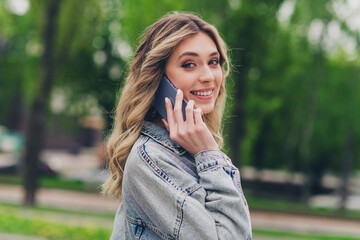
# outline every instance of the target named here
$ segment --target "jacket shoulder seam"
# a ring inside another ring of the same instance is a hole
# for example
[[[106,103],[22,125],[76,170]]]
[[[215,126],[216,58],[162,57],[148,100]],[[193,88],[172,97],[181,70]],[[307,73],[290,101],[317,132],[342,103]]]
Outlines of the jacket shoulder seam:
[[[140,155],[140,156],[145,162],[155,173],[157,175],[166,182],[170,184],[175,190],[180,191],[181,191],[181,188],[178,187],[163,170],[158,167],[157,165],[151,158],[147,153],[145,150],[145,143],[138,147],[138,152]]]
[[[196,184],[185,189],[183,189],[176,185],[170,177],[161,169],[160,169],[147,153],[145,149],[145,142],[144,143],[138,147],[138,152],[147,165],[153,170],[155,174],[169,184],[172,188],[178,192],[177,196],[176,197],[176,214],[175,225],[173,229],[173,234],[175,239],[178,239],[180,230],[183,220],[183,207],[187,197],[202,187],[198,184]]]

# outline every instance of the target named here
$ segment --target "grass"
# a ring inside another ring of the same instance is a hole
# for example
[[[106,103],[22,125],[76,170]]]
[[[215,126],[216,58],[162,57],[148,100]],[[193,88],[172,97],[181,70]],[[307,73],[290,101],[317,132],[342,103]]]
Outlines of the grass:
[[[303,203],[299,202],[284,201],[265,199],[251,197],[247,195],[247,200],[251,210],[272,211],[291,213],[306,215],[312,215],[330,217],[335,218],[360,219],[360,211],[352,210],[348,210],[342,213],[340,213],[337,209],[318,207],[312,207]],[[42,188],[52,188],[85,192],[98,192],[100,184],[94,183],[86,183],[80,180],[72,180],[64,179],[53,177],[43,177],[45,176],[39,178],[39,183]],[[21,177],[16,175],[0,175],[0,181],[2,184],[21,185],[22,181]]]
[[[112,229],[112,224],[105,227],[97,223],[107,221],[112,223],[115,214],[98,214],[89,212],[53,209],[54,208],[34,207],[30,208],[12,204],[6,204],[0,203],[0,232],[10,233],[31,236],[37,236],[49,239],[77,240],[90,239],[98,240],[103,239],[109,239]],[[261,236],[271,237],[275,239],[282,239],[287,240],[291,239],[298,240],[304,239],[311,240],[359,240],[359,238],[344,236],[330,236],[321,234],[306,234],[281,231],[264,230],[260,229],[253,229],[254,240]],[[90,222],[73,224],[72,218],[79,218],[88,220],[92,220]],[[59,222],[52,217],[55,215],[60,215],[67,220],[64,222]],[[279,203],[273,203],[275,206]]]
[[[16,204],[6,203],[0,203],[0,214],[2,214],[5,212],[9,212],[16,213],[22,211],[26,211],[32,213],[43,213],[45,214],[49,212],[54,213],[73,215],[81,216],[86,217],[100,217],[105,218],[112,219],[115,217],[115,213],[97,213],[86,211],[82,211],[70,210],[54,208],[49,207],[35,206],[32,207],[20,206]]]
[[[11,233],[33,236],[43,237],[49,239],[76,239],[109,239],[111,233],[112,225],[96,224],[103,222],[112,222],[115,214],[102,214],[80,211],[62,210],[44,207],[36,207],[26,208],[17,205],[0,203],[0,232]],[[340,215],[336,209],[312,207],[300,202],[281,201],[277,200],[262,199],[246,196],[251,210],[273,211],[300,214],[342,218],[353,219],[360,220],[360,211],[349,210]],[[77,180],[66,180],[57,178],[41,177],[39,181],[42,188],[53,188],[78,191],[87,192],[94,192],[98,191],[98,185],[94,183],[90,184]],[[291,239],[298,240],[302,239],[337,240],[354,240],[359,238],[340,236],[333,236],[295,233],[289,232],[253,229],[254,239],[258,236],[264,236],[271,237],[275,239]],[[0,175],[0,182],[4,184],[21,185],[22,181],[19,176]],[[86,221],[78,222],[71,221],[71,219],[86,219]]]
[[[280,239],[287,240],[291,239],[292,240],[359,240],[360,238],[358,237],[340,236],[316,234],[309,234],[295,233],[278,231],[264,230],[256,229],[252,232],[255,240],[257,236],[262,236],[271,237],[275,239]]]
[[[59,239],[86,240],[90,239],[97,240],[109,239],[111,234],[111,229],[106,229],[97,227],[83,226],[74,226],[57,223],[48,222],[43,220],[35,219],[26,219],[12,215],[0,215],[0,222],[2,223],[0,226],[0,232],[13,233],[25,235],[30,236],[37,236],[46,238],[51,239]]]
[[[22,235],[43,237],[48,239],[79,240],[92,239],[96,240],[109,239],[112,231],[111,224],[109,227],[99,226],[96,222],[103,222],[105,218],[111,220],[112,223],[113,216],[107,215],[82,212],[68,211],[46,208],[25,208],[20,206],[9,204],[4,204],[0,203],[0,232],[21,234]],[[77,224],[72,224],[71,218],[75,217],[80,218],[84,220],[83,223]],[[54,216],[58,215],[61,213],[63,220],[54,218]]]
[[[274,200],[254,198],[252,197],[246,197],[251,210],[271,211],[291,213],[297,214],[308,215],[321,216],[335,218],[342,218],[360,220],[360,211],[354,210],[347,210],[341,214],[337,209],[330,208],[318,207],[312,207],[303,203],[297,202],[290,202]]]

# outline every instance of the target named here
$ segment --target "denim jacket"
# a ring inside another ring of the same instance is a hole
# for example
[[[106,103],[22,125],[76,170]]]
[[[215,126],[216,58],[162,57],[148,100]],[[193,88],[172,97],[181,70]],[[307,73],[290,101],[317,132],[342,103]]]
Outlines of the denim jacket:
[[[126,240],[135,239],[148,240],[152,239],[209,240],[215,239],[236,240],[247,240],[252,239],[251,225],[248,207],[242,191],[238,169],[232,165],[231,161],[222,151],[208,150],[192,155],[170,138],[167,130],[151,122],[145,122],[139,138],[135,143],[127,159],[123,177],[122,202],[116,214],[111,240]]]

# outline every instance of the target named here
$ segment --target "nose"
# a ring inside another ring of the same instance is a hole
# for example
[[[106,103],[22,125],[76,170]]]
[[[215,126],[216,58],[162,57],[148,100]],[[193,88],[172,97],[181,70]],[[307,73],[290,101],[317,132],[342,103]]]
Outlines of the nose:
[[[212,71],[208,65],[204,65],[206,66],[203,66],[200,73],[199,80],[202,82],[210,82],[214,80],[215,78],[215,77]]]

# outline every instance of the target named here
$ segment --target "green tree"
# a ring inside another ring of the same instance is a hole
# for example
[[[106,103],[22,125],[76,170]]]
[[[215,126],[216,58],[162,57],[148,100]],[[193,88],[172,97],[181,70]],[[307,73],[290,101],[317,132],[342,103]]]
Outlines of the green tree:
[[[82,4],[69,1],[52,0],[52,1],[39,2],[35,1],[32,2],[32,10],[42,12],[43,19],[33,19],[39,21],[39,27],[42,28],[42,36],[43,52],[40,59],[39,72],[39,78],[36,84],[37,87],[35,91],[33,103],[31,107],[26,137],[25,155],[24,157],[25,167],[24,184],[26,192],[24,202],[28,205],[33,205],[35,202],[35,194],[38,187],[37,181],[38,175],[39,156],[44,143],[44,137],[46,130],[46,123],[51,92],[55,84],[57,74],[62,70],[66,62],[78,54],[82,48],[87,46],[82,40],[93,35],[90,27],[85,27],[84,17],[88,21],[93,20],[95,25],[97,19],[96,15],[88,15],[87,7],[92,6],[98,6],[95,1],[88,1],[86,6]],[[73,24],[69,24],[70,19],[78,19]]]
[[[25,163],[25,169],[24,182],[25,192],[26,192],[24,201],[26,205],[34,205],[35,201],[35,194],[37,187],[37,176],[39,157],[44,138],[44,126],[46,118],[47,106],[49,101],[50,93],[54,84],[56,68],[56,64],[54,56],[56,33],[57,29],[56,26],[60,5],[60,1],[56,0],[48,1],[45,5],[45,14],[43,34],[44,51],[41,58],[39,82],[38,88],[31,110],[28,126],[28,131],[26,137],[26,150],[24,159]]]

